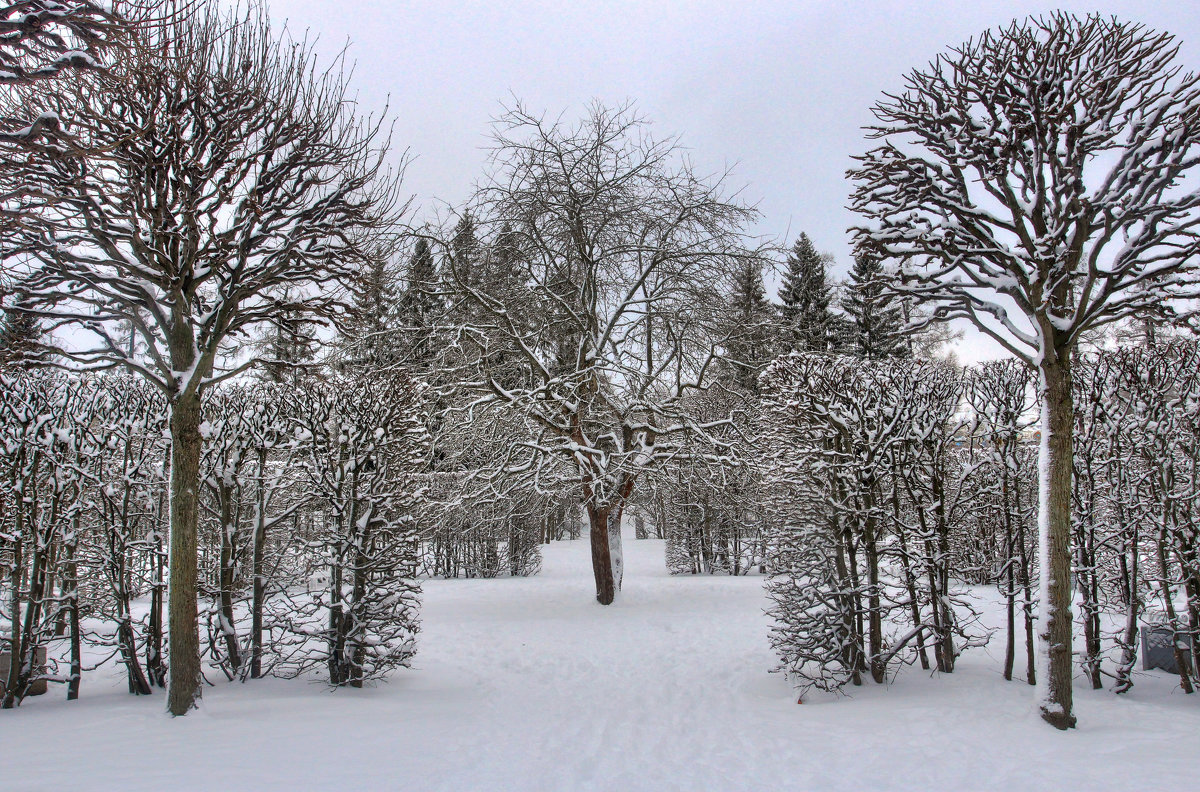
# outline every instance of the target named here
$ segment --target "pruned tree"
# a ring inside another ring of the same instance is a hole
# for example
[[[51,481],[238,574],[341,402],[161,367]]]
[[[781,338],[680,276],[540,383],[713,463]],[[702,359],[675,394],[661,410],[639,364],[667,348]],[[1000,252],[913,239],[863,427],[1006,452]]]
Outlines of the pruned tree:
[[[946,365],[873,360],[808,353],[793,353],[776,359],[763,374],[765,445],[760,459],[772,498],[774,537],[770,545],[768,590],[776,623],[771,636],[784,670],[803,687],[839,688],[847,683],[860,684],[867,671],[875,682],[884,682],[891,664],[911,650],[926,669],[931,648],[939,671],[950,674],[962,647],[979,641],[966,630],[971,608],[954,581],[961,576],[950,548],[964,521],[965,484],[973,469],[959,465],[953,450],[959,425],[955,416],[962,393],[962,373]]]
[[[418,540],[414,514],[417,498],[422,495],[417,475],[425,470],[428,447],[423,386],[398,376],[361,375],[311,383],[292,393],[289,407],[299,451],[297,462],[316,506],[314,530],[301,541],[309,572],[319,572],[325,584],[310,597],[299,599],[285,593],[272,626],[276,673],[287,675],[325,666],[331,686],[359,687],[399,666],[407,666],[415,651],[419,586],[415,579],[418,562]]]
[[[974,529],[970,548],[963,548],[969,565],[989,567],[979,575],[997,583],[1006,603],[1006,618],[1004,678],[1012,680],[1017,641],[1017,609],[1019,604],[1023,621],[1025,644],[1026,679],[1032,686],[1036,681],[1035,600],[1032,589],[1035,578],[1031,549],[1036,523],[1036,466],[1027,436],[1036,419],[1032,373],[1022,362],[1010,359],[982,364],[968,373],[965,397],[973,415],[972,433],[979,449],[977,455],[982,471],[977,479]]]
[[[727,293],[746,262],[758,259],[745,229],[756,213],[726,193],[726,175],[706,179],[696,174],[673,139],[656,140],[633,108],[594,105],[578,125],[546,120],[517,105],[495,124],[491,168],[469,209],[481,233],[482,272],[503,256],[508,277],[490,286],[467,271],[449,239],[444,244],[451,278],[476,315],[460,338],[472,367],[461,380],[476,397],[475,412],[491,407],[512,409],[534,428],[528,439],[515,445],[508,469],[532,477],[551,458],[573,468],[589,517],[593,566],[598,602],[612,603],[621,581],[620,522],[624,507],[643,473],[666,459],[682,436],[709,428],[689,419],[680,404],[685,395],[708,384],[720,354]]]
[[[226,343],[284,315],[309,324],[334,317],[342,309],[339,286],[364,258],[362,239],[370,229],[392,224],[398,213],[398,176],[383,165],[388,133],[377,118],[354,118],[344,72],[319,68],[309,44],[277,39],[261,9],[234,20],[213,3],[193,16],[150,28],[128,63],[126,77],[102,95],[81,86],[46,94],[30,89],[19,100],[73,117],[73,127],[94,157],[49,159],[36,165],[36,180],[50,200],[29,209],[28,232],[6,242],[4,253],[25,255],[31,262],[24,285],[49,328],[75,326],[72,344],[59,350],[67,362],[83,368],[123,367],[153,382],[168,399],[171,432],[170,711],[179,716],[194,706],[200,694],[196,588],[201,399],[205,389],[254,362],[222,363]],[[122,327],[131,327],[145,354],[132,354],[119,335]]]
[[[1072,440],[1071,357],[1083,333],[1134,316],[1175,313],[1180,299],[1198,294],[1194,259],[1200,248],[1200,192],[1185,179],[1200,159],[1200,78],[1177,67],[1174,37],[1111,18],[1057,14],[1020,21],[972,39],[907,75],[905,90],[876,103],[869,137],[883,143],[862,156],[849,174],[856,184],[851,205],[866,221],[854,232],[861,243],[875,247],[902,265],[888,288],[931,309],[931,321],[964,317],[1039,372],[1043,414],[1040,498],[1041,580],[1039,701],[1043,719],[1060,729],[1074,726],[1072,694],[1071,540]]]

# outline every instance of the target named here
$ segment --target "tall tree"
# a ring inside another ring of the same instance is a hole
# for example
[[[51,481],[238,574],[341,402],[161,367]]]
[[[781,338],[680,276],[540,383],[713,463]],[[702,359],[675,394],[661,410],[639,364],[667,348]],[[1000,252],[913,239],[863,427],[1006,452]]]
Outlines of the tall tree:
[[[535,478],[562,464],[573,470],[589,516],[593,568],[598,602],[612,603],[621,579],[620,519],[641,474],[670,457],[677,441],[692,431],[708,431],[687,416],[681,400],[711,380],[727,324],[728,294],[745,261],[759,261],[745,230],[756,212],[726,196],[725,183],[699,178],[681,156],[675,139],[656,140],[631,108],[595,106],[577,125],[548,122],[518,106],[503,115],[494,130],[493,168],[474,198],[472,216],[507,243],[488,247],[490,257],[511,249],[511,271],[502,288],[481,288],[472,282],[469,270],[456,259],[448,239],[449,271],[478,318],[467,337],[478,347],[478,366],[464,378],[480,410],[489,405],[512,410],[536,430],[527,441],[512,445],[512,454],[528,456],[508,466]]]
[[[835,317],[831,311],[832,293],[826,268],[829,258],[817,252],[807,234],[802,233],[788,254],[783,282],[779,291],[782,315],[792,348],[801,351],[829,352],[835,343]]]
[[[1076,724],[1072,700],[1071,506],[1073,438],[1072,357],[1081,337],[1093,329],[1131,317],[1175,313],[1182,299],[1200,295],[1195,263],[1200,247],[1200,190],[1187,178],[1200,160],[1200,78],[1175,64],[1178,46],[1172,36],[1111,18],[1055,13],[984,33],[907,75],[905,90],[877,103],[869,136],[884,142],[861,157],[849,174],[856,184],[851,204],[869,223],[855,230],[860,242],[877,246],[903,266],[888,287],[932,308],[931,320],[965,318],[1039,372],[1042,409],[1040,508],[1041,578],[1039,704],[1043,719],[1062,730]]]
[[[861,249],[856,254],[841,305],[850,318],[849,339],[851,351],[859,356],[876,360],[904,356],[909,349],[903,342],[902,332],[905,322],[901,306],[895,302],[895,296],[886,290],[886,274],[880,257]]]
[[[382,165],[388,135],[378,120],[353,118],[343,70],[317,68],[310,46],[274,37],[261,7],[234,19],[213,2],[193,15],[150,27],[110,89],[101,95],[81,85],[46,95],[31,89],[16,99],[64,116],[69,113],[90,157],[54,158],[28,166],[50,202],[29,210],[28,233],[0,241],[4,253],[25,255],[32,260],[26,288],[50,326],[73,325],[72,344],[59,350],[67,362],[83,368],[123,367],[148,379],[165,394],[170,409],[171,456],[168,711],[181,716],[198,703],[201,682],[197,621],[197,535],[202,393],[254,361],[223,365],[223,346],[288,313],[309,322],[335,317],[343,308],[336,283],[348,279],[364,256],[361,241],[369,229],[394,222],[398,179]],[[135,356],[118,335],[132,325],[146,352]]]

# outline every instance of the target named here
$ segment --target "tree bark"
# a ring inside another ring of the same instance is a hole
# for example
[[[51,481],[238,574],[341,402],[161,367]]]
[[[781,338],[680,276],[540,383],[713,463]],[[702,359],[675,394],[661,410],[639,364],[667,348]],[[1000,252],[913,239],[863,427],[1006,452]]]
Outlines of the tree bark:
[[[1072,650],[1071,517],[1073,429],[1070,358],[1067,350],[1054,350],[1045,355],[1041,365],[1043,409],[1040,479],[1039,551],[1041,564],[1041,592],[1039,638],[1045,673],[1039,675],[1039,705],[1042,719],[1059,729],[1073,728],[1077,722],[1073,712],[1072,690],[1073,662]]]
[[[201,675],[198,630],[197,599],[197,538],[199,471],[202,441],[200,432],[201,404],[198,394],[186,392],[172,401],[170,418],[172,445],[168,601],[168,712],[179,717],[196,707],[201,696]]]
[[[609,510],[597,508],[590,504],[586,507],[589,519],[590,540],[593,570],[596,586],[596,600],[603,605],[610,605],[615,599],[616,588],[613,572],[609,540],[610,536],[608,522]]]
[[[252,574],[253,584],[251,612],[251,646],[250,677],[256,679],[262,677],[263,637],[263,614],[266,596],[266,582],[265,577],[266,509],[265,488],[266,450],[259,450],[258,455],[255,526],[252,553]]]
[[[231,679],[236,677],[240,671],[241,663],[240,647],[235,624],[234,601],[234,588],[236,584],[236,547],[240,530],[239,521],[235,513],[234,500],[238,496],[235,489],[221,484],[218,491],[220,502],[221,540],[219,568],[219,590],[220,628],[224,640],[227,659]]]

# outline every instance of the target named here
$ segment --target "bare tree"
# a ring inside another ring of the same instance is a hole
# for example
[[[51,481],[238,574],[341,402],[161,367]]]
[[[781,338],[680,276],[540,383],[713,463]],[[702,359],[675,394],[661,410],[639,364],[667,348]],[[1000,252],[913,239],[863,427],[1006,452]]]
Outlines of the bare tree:
[[[94,157],[50,159],[36,165],[36,182],[50,199],[29,209],[28,233],[7,241],[8,255],[24,255],[31,261],[22,279],[50,327],[75,326],[72,345],[59,350],[67,361],[83,368],[125,367],[154,383],[168,398],[172,441],[169,616],[170,712],[179,716],[194,706],[200,694],[196,588],[201,396],[205,388],[244,369],[252,360],[221,363],[227,343],[282,315],[320,322],[340,310],[338,283],[350,277],[362,257],[360,241],[367,229],[389,226],[398,215],[398,176],[383,165],[388,133],[378,118],[355,119],[344,72],[318,68],[309,44],[276,38],[261,10],[233,20],[214,3],[191,17],[152,28],[115,88],[101,95],[82,87],[48,95],[29,90],[20,100],[74,117],[73,127]],[[139,344],[125,344],[120,329],[130,327]]]
[[[577,125],[544,120],[519,105],[501,115],[493,130],[492,166],[470,208],[486,250],[483,260],[469,273],[451,243],[444,243],[454,284],[473,306],[471,324],[460,337],[473,367],[464,380],[477,399],[474,408],[508,406],[530,423],[534,436],[515,446],[508,470],[533,476],[552,457],[573,467],[589,515],[593,569],[599,603],[612,603],[621,581],[620,524],[623,509],[642,473],[669,457],[678,439],[707,427],[688,418],[680,403],[686,393],[706,386],[718,358],[723,298],[746,260],[758,257],[744,229],[757,213],[726,192],[726,174],[704,179],[683,157],[676,139],[656,140],[630,106],[610,108],[595,104]]]
[[[932,308],[931,321],[964,317],[1039,372],[1043,408],[1040,501],[1041,564],[1040,657],[1048,671],[1038,675],[1041,716],[1057,728],[1072,728],[1071,506],[1072,440],[1071,358],[1080,337],[1095,328],[1130,317],[1173,312],[1178,299],[1198,294],[1193,258],[1200,249],[1200,193],[1182,180],[1200,159],[1200,79],[1174,64],[1177,46],[1172,36],[1097,15],[1082,18],[1059,13],[982,34],[907,75],[905,92],[879,101],[868,137],[884,142],[864,155],[849,175],[857,184],[851,203],[868,224],[854,230],[859,240],[899,260],[902,271],[890,287]]]

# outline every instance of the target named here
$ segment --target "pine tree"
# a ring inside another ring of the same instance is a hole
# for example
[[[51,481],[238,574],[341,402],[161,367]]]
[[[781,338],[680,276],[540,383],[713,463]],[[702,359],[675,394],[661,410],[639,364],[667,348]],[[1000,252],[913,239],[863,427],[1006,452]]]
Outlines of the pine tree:
[[[882,260],[868,251],[862,250],[855,254],[854,263],[841,305],[851,320],[850,345],[852,353],[870,359],[884,359],[894,357],[907,357],[910,352],[902,333],[905,323],[901,307],[893,302],[893,296],[884,292],[884,272]]]
[[[818,253],[807,235],[802,233],[795,243],[787,259],[787,269],[779,295],[782,305],[782,314],[792,349],[812,351],[829,351],[834,345],[834,316],[830,310],[831,292],[826,273],[827,258]]]
[[[444,271],[448,291],[465,288],[478,288],[480,281],[480,246],[473,217],[469,211],[465,211],[453,229],[450,246],[450,256]],[[458,308],[457,312],[462,312],[470,302],[459,295],[454,301]]]
[[[401,298],[398,275],[392,248],[388,247],[373,252],[364,268],[356,275],[352,312],[341,342],[339,368],[344,370],[377,371],[394,363],[404,355],[404,340],[396,331],[395,324],[402,321],[398,316]]]

